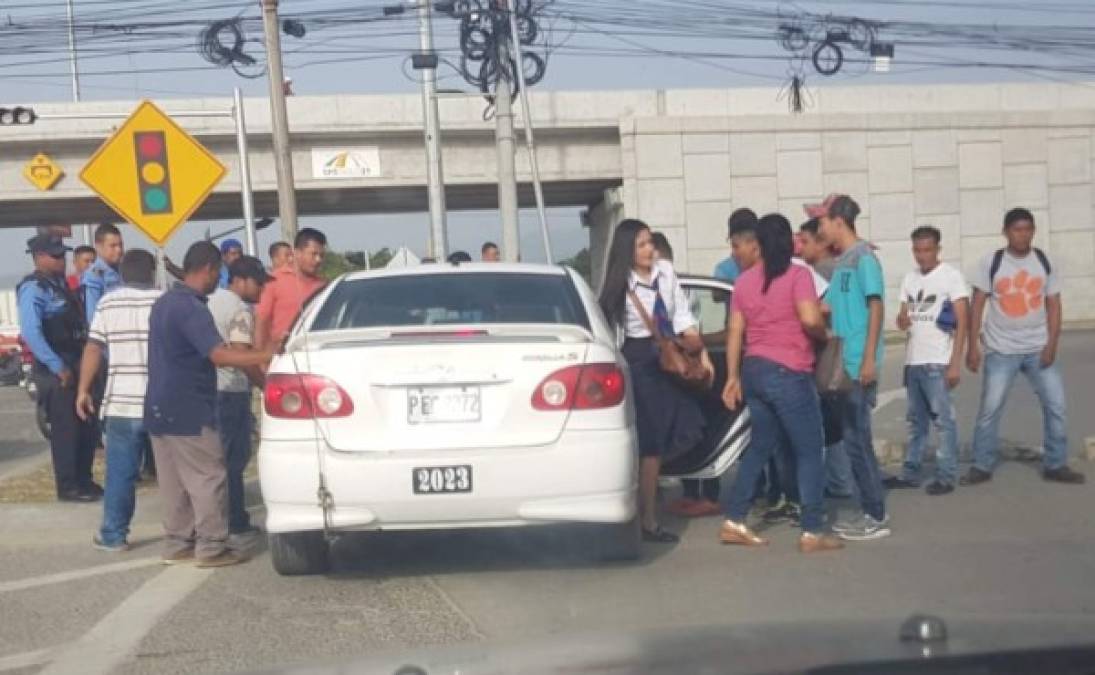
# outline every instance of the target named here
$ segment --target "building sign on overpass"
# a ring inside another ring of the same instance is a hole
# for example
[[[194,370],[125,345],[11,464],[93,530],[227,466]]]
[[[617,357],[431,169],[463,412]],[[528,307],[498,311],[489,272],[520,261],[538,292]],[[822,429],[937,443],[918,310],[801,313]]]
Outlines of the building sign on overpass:
[[[379,148],[375,146],[370,147],[318,148],[312,148],[312,173],[314,179],[338,179],[371,178],[380,176],[380,157]]]
[[[159,245],[163,245],[177,228],[188,219],[206,199],[227,171],[218,159],[150,101],[144,101],[119,129],[95,153],[80,174],[80,178],[113,209]]]

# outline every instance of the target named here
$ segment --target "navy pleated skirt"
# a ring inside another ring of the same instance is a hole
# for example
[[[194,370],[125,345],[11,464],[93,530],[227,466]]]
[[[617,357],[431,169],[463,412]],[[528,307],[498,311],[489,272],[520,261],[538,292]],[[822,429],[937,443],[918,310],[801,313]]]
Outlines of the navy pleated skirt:
[[[628,338],[623,345],[622,352],[629,365],[631,376],[631,384],[635,403],[640,454],[644,457],[660,456],[664,459],[672,458],[694,448],[704,437],[705,419],[696,395],[686,389],[660,369],[656,343],[650,338]]]

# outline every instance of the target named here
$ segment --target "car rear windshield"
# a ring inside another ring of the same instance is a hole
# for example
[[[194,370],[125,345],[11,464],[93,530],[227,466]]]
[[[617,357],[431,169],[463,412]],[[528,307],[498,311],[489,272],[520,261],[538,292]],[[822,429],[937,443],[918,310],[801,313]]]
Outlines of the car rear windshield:
[[[317,314],[310,330],[316,331],[395,326],[423,326],[453,324],[511,324],[516,323],[571,324],[589,328],[589,321],[580,298],[570,279],[564,275],[504,273],[466,273],[398,276],[344,281],[334,289]]]

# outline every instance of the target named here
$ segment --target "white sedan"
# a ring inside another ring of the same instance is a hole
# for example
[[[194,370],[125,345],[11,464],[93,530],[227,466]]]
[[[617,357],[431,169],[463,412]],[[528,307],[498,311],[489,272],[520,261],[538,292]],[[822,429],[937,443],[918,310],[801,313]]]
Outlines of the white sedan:
[[[567,268],[535,265],[463,264],[356,273],[342,276],[309,303],[267,376],[259,467],[274,569],[283,574],[322,573],[330,564],[327,534],[348,531],[502,527],[568,523],[583,524],[597,558],[632,559],[641,552],[636,506],[637,459],[634,414],[624,362],[591,290],[578,274]],[[726,469],[726,456],[740,453],[741,420],[679,465],[678,474],[711,475]],[[724,446],[733,435],[735,452]]]

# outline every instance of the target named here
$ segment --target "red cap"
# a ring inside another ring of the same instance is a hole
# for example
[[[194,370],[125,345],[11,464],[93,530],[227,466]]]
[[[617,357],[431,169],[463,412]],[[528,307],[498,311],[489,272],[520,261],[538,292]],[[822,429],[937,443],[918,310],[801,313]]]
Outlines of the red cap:
[[[831,204],[840,196],[834,193],[827,196],[822,202],[813,204],[804,204],[804,209],[807,216],[811,218],[817,218],[828,215]]]

